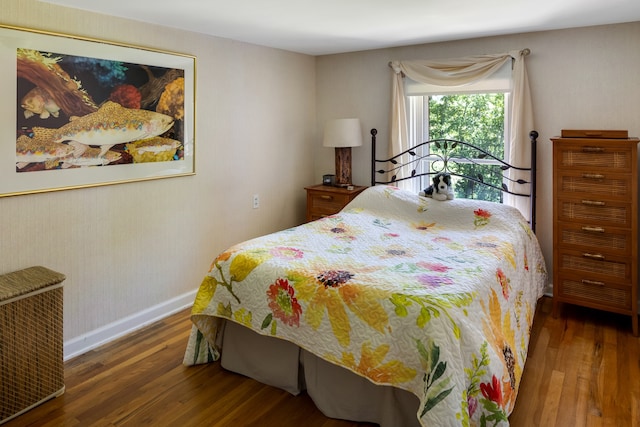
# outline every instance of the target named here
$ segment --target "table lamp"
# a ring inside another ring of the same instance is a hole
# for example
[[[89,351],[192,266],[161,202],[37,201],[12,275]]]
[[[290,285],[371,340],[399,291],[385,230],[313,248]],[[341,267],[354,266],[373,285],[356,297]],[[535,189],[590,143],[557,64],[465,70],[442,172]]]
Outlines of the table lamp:
[[[324,132],[323,147],[335,147],[335,160],[336,186],[343,187],[352,185],[351,152],[351,147],[362,146],[362,136],[360,120],[356,118],[348,118],[346,119],[337,119],[328,121],[325,126]]]

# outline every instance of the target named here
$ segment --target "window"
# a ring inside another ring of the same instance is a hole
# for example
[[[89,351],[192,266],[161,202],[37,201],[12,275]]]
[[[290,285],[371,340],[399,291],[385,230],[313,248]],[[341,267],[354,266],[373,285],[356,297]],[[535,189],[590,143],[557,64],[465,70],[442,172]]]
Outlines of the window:
[[[435,139],[451,139],[468,142],[502,159],[508,159],[509,123],[509,108],[511,85],[511,68],[509,62],[490,78],[474,84],[454,87],[429,85],[406,79],[406,86],[409,138],[410,147],[425,141]],[[499,162],[482,157],[481,153],[468,147],[457,147],[455,172],[469,176],[478,176],[475,170],[478,164],[495,164],[490,173],[486,173],[486,166],[483,166],[482,180],[500,189],[502,182],[502,172]],[[469,181],[461,181],[454,178],[454,189],[456,197],[471,198],[502,202],[502,191]],[[419,156],[426,156],[424,160],[418,167],[418,173],[437,172],[442,168],[442,159],[447,157],[447,147],[431,147],[431,152],[421,152]],[[430,176],[424,176],[419,184],[422,189],[430,185]]]

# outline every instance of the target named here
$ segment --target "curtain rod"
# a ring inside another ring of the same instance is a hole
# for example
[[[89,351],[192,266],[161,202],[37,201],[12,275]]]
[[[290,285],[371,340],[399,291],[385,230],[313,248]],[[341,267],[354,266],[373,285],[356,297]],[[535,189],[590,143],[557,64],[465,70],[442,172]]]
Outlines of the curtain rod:
[[[527,56],[531,54],[531,50],[529,48],[525,48],[521,50],[520,49],[519,53],[524,56]],[[388,65],[391,69],[392,65],[392,61],[389,61],[388,64]]]

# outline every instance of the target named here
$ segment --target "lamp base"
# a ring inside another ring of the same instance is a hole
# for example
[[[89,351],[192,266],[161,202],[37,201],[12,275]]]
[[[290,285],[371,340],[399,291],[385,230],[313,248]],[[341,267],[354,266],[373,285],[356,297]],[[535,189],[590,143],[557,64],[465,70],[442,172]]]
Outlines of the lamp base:
[[[345,187],[351,185],[352,174],[351,165],[352,164],[351,157],[351,147],[336,147],[335,152],[336,183],[335,185],[339,187]]]

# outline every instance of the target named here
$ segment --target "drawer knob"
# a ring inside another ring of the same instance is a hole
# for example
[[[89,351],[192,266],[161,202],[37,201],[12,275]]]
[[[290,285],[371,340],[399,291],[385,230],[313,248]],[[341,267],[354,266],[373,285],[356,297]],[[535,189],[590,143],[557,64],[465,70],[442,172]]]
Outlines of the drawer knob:
[[[605,260],[605,256],[601,254],[585,253],[583,253],[583,257],[591,259],[600,260]]]
[[[605,231],[606,230],[602,227],[583,226],[582,227],[581,229],[584,231],[591,232],[604,233]]]
[[[582,279],[582,283],[588,285],[605,286],[605,283],[600,281],[595,281],[586,279]]]
[[[321,195],[320,197],[323,199],[328,200],[332,200],[333,198],[332,196],[328,195]]]
[[[595,206],[605,206],[605,202],[601,201],[587,200],[583,200],[580,202],[584,205]]]
[[[605,176],[601,174],[596,174],[586,173],[582,175],[583,178],[588,179],[602,180],[605,179]]]

